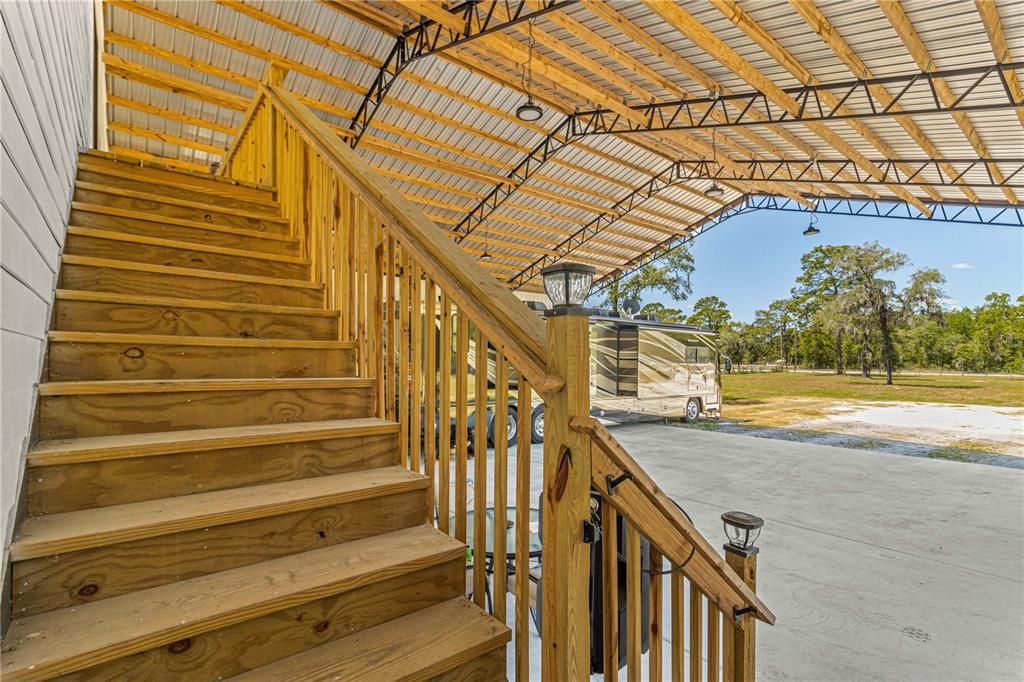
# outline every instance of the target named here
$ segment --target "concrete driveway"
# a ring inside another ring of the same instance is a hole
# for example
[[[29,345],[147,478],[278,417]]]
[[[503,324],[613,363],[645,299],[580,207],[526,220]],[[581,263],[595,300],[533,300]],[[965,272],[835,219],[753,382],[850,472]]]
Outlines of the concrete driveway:
[[[667,493],[683,504],[701,530],[717,545],[723,539],[719,515],[734,508],[764,517],[766,525],[759,543],[759,593],[778,616],[775,627],[761,626],[758,635],[758,680],[856,681],[883,680],[914,682],[1015,681],[1024,679],[1024,472],[1004,468],[899,456],[849,449],[646,424],[613,427],[613,432]]]

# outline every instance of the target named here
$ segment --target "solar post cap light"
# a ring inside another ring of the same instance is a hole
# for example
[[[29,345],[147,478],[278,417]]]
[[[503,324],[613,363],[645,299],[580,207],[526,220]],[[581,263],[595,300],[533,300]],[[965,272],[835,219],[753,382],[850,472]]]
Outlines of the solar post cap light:
[[[760,534],[764,523],[763,519],[748,513],[737,511],[724,512],[721,517],[727,540],[727,548],[746,554],[754,553],[757,549],[754,545]]]
[[[567,262],[563,262],[546,267],[541,270],[545,292],[552,304],[552,314],[566,314],[571,311],[584,310],[583,305],[590,293],[596,268],[583,264]]]

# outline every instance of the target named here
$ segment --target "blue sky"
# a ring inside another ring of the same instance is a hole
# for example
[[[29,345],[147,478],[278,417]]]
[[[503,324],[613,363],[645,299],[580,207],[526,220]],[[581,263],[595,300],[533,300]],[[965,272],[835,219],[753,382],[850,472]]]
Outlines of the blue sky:
[[[813,238],[800,234],[807,225],[807,214],[761,210],[735,217],[700,236],[690,246],[696,265],[693,281],[693,294],[684,304],[673,303],[661,295],[645,292],[642,302],[660,301],[667,306],[691,311],[693,302],[705,295],[717,295],[726,302],[735,319],[750,321],[755,310],[764,308],[773,300],[787,296],[799,271],[800,256],[817,244],[858,244],[872,240],[909,256],[912,264],[895,277],[900,283],[916,268],[935,267],[946,277],[945,290],[952,306],[976,306],[992,291],[1008,292],[1015,297],[1024,292],[1024,228],[984,226],[936,222],[827,215],[819,215],[818,226],[822,233]]]

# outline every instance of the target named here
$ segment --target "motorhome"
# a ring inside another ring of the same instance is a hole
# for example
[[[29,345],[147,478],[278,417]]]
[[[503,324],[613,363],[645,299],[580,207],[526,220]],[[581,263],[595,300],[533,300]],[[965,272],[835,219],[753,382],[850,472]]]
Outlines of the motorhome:
[[[590,316],[590,387],[592,415],[610,421],[621,422],[668,418],[695,421],[703,415],[717,415],[721,407],[720,355],[715,332],[698,326],[664,322],[645,316],[626,317],[600,312]],[[543,404],[536,400],[530,405],[530,422],[525,422],[525,411],[515,403],[514,394],[510,398],[507,436],[510,444],[518,439],[520,430],[528,427],[531,440],[537,444],[543,440]],[[493,443],[493,410],[488,408],[488,439]],[[493,386],[493,349],[489,354],[488,385]],[[514,388],[518,378],[513,374],[509,379]],[[476,356],[471,341],[470,362]],[[474,428],[476,422],[470,414],[470,429]]]

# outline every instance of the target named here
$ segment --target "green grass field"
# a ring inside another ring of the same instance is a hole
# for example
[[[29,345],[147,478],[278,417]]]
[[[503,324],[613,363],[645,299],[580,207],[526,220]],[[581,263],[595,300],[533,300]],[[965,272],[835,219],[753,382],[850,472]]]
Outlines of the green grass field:
[[[722,374],[722,380],[725,406],[758,405],[782,398],[823,398],[839,400],[929,402],[1024,407],[1024,379],[1001,377],[947,375],[943,376],[895,376],[893,386],[885,386],[884,375],[877,375],[871,379],[864,379],[858,374],[839,375],[798,372],[778,373]]]

